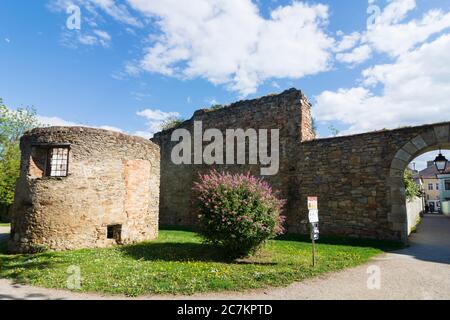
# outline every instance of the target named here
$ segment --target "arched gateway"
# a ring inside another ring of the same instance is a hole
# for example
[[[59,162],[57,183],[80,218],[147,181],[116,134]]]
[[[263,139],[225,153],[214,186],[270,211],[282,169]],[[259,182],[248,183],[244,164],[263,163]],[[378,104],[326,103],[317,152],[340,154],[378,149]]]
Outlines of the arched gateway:
[[[401,233],[403,242],[406,242],[408,234],[408,225],[406,208],[405,203],[405,190],[403,184],[403,173],[409,163],[414,159],[424,153],[435,150],[439,148],[450,148],[450,135],[449,130],[450,126],[447,122],[446,124],[438,124],[424,127],[422,131],[407,142],[399,149],[392,160],[387,184],[390,189],[391,210],[389,216],[390,220],[394,222],[393,228]]]

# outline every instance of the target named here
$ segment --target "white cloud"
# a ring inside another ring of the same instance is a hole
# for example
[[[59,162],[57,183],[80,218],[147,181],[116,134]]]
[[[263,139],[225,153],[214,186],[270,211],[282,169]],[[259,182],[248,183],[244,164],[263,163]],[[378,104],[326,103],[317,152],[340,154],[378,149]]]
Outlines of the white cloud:
[[[339,61],[344,62],[350,64],[358,64],[363,62],[367,60],[371,57],[372,51],[372,49],[367,45],[363,45],[353,49],[351,52],[347,53],[338,53],[335,58]]]
[[[65,12],[70,5],[78,5],[86,10],[81,11],[82,18],[90,24],[96,25],[92,18],[99,18],[99,11],[104,12],[116,20],[122,23],[135,27],[142,27],[144,24],[131,14],[126,5],[122,4],[118,4],[113,0],[50,0],[47,4],[48,9],[55,12]],[[85,16],[89,14],[89,17]]]
[[[52,117],[42,116],[38,116],[38,121],[42,124],[46,126],[81,126],[83,125],[74,122],[68,121],[58,117]]]
[[[225,85],[231,90],[247,95],[255,92],[261,83],[270,78],[299,78],[328,70],[330,66],[332,56],[330,51],[335,41],[326,34],[325,28],[328,18],[328,7],[320,4],[312,5],[301,2],[294,2],[290,5],[279,7],[271,12],[269,19],[263,18],[256,5],[250,0],[194,0],[190,1],[166,0],[157,1],[135,0],[127,0],[134,9],[156,21],[161,33],[150,47],[145,49],[144,56],[138,65],[143,70],[169,76],[184,78],[204,78],[215,84]]]
[[[374,66],[363,71],[363,81],[359,86],[351,88],[342,88],[334,92],[326,91],[315,97],[316,102],[315,115],[319,121],[330,121],[337,120],[350,126],[343,134],[362,132],[384,128],[395,128],[401,126],[447,121],[450,113],[450,105],[448,101],[450,94],[450,43],[450,34],[446,34],[429,43],[424,44],[415,50],[402,54],[393,63]],[[375,94],[377,88],[381,88],[381,93]]]
[[[395,58],[409,51],[413,50],[426,41],[432,36],[444,31],[450,27],[450,12],[446,13],[440,10],[434,9],[428,11],[419,19],[412,19],[405,21],[410,13],[416,9],[416,0],[390,0],[380,13],[374,20],[374,24],[369,25],[366,31],[361,34],[358,39],[358,33],[353,33],[344,37],[333,51],[340,52],[347,50],[351,50],[351,52],[337,54],[336,58],[340,61],[352,64],[356,64],[361,63],[369,59],[372,51],[386,54],[391,57]]]
[[[132,15],[124,4],[118,4],[113,0],[91,0],[91,2],[99,7],[109,15],[118,21],[133,26],[137,27],[141,27],[144,25]]]
[[[80,126],[89,127],[113,131],[124,133],[125,132],[121,129],[116,127],[106,125],[100,126],[94,126],[82,124],[70,121],[65,120],[59,117],[51,117],[38,115],[37,119],[42,125],[47,126],[68,126],[66,127]]]
[[[336,52],[340,52],[354,48],[360,40],[362,35],[358,32],[354,32],[348,35],[343,35],[341,41],[337,42],[336,46],[333,50]],[[342,32],[338,32],[338,35],[342,35]]]
[[[107,32],[100,30],[95,29],[92,33],[88,34],[80,32],[71,32],[74,36],[76,33],[77,37],[76,38],[80,44],[91,46],[100,45],[105,48],[108,47],[111,40],[111,37]],[[67,42],[72,41],[70,40],[74,38],[67,32],[66,33],[67,38],[64,40]],[[72,43],[72,45],[76,45],[74,44]]]
[[[144,136],[142,137],[152,138],[153,134],[161,130],[164,123],[169,120],[177,118],[181,115],[177,112],[165,112],[158,109],[145,109],[136,113],[137,115],[145,118],[147,122],[147,127],[148,127],[147,131],[139,131],[135,132],[135,135]]]

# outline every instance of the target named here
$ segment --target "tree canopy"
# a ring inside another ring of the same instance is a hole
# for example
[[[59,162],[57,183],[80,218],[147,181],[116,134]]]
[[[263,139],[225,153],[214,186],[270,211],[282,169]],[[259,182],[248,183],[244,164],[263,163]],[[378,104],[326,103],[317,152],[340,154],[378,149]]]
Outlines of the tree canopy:
[[[20,108],[16,110],[11,110],[4,105],[2,100],[0,97],[0,206],[9,206],[13,203],[16,180],[19,176],[20,164],[20,153],[19,142],[20,138],[26,131],[38,126],[39,124],[36,114],[36,110],[33,108]]]

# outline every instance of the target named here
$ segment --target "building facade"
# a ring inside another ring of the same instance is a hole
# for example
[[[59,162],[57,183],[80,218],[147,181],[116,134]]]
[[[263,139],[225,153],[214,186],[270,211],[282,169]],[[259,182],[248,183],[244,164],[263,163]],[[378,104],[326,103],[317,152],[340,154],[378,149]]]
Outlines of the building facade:
[[[450,216],[450,167],[447,167],[446,171],[442,174],[438,175],[440,183],[440,198],[442,210],[442,213],[446,215]]]
[[[433,161],[427,161],[427,168],[419,172],[419,175],[422,182],[423,188],[425,195],[425,200],[427,208],[429,213],[439,213],[441,209],[441,192],[440,194],[441,184],[440,180],[438,176],[439,173]]]

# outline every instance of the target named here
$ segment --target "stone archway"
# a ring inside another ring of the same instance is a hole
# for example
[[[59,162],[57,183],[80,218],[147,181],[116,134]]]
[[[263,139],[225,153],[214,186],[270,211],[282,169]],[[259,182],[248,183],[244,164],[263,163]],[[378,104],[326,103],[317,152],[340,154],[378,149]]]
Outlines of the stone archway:
[[[403,180],[403,173],[409,163],[414,159],[424,153],[438,149],[439,147],[448,149],[450,146],[450,124],[441,124],[430,127],[410,140],[399,149],[395,155],[391,163],[389,175],[387,183],[390,189],[390,197],[391,209],[388,215],[388,221],[393,225],[393,231],[399,232],[404,243],[408,243],[408,227],[405,190]]]

